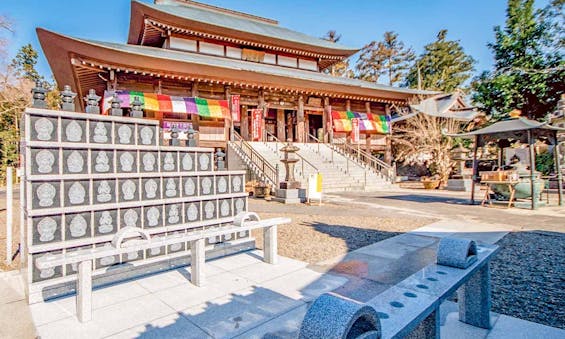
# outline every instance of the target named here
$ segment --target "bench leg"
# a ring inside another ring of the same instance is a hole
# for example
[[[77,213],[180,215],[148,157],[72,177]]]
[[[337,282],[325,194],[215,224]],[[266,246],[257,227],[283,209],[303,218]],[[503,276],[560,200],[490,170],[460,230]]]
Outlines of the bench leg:
[[[78,264],[78,274],[77,285],[76,292],[77,290],[76,303],[77,317],[80,322],[84,322],[92,320],[92,263],[91,259],[86,261],[83,261]]]
[[[409,334],[404,338],[409,339],[440,339],[440,324],[439,309],[436,309],[427,317]]]
[[[474,276],[470,278],[466,284],[461,287],[458,291],[459,317],[460,321],[478,327],[487,329],[491,329],[490,320],[490,308],[491,304],[490,295],[490,274],[489,265],[487,262]]]
[[[191,280],[192,284],[200,287],[204,285],[205,279],[204,273],[205,253],[205,239],[200,239],[191,241]]]
[[[278,262],[277,249],[277,225],[273,226],[267,227],[263,229],[264,249],[264,261],[271,264],[275,264]]]

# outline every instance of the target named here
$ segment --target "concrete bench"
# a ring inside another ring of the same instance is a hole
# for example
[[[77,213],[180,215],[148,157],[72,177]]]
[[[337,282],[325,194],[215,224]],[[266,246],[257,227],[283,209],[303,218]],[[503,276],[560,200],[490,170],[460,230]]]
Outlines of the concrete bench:
[[[460,321],[481,328],[490,328],[490,279],[489,262],[498,251],[498,246],[490,245],[477,245],[474,241],[455,238],[444,238],[439,243],[437,255],[437,263],[430,265],[419,271],[365,303],[361,303],[332,293],[323,294],[313,302],[306,314],[300,329],[300,338],[440,338],[439,309],[441,303],[457,292]]]
[[[66,264],[78,263],[77,286],[76,290],[77,312],[77,318],[82,322],[91,320],[92,314],[92,261],[100,258],[180,243],[190,242],[191,260],[191,283],[197,286],[203,286],[205,282],[204,270],[205,254],[205,242],[207,238],[225,235],[236,232],[248,231],[263,228],[264,244],[264,261],[271,264],[277,264],[277,226],[291,222],[290,218],[274,218],[261,220],[257,214],[252,212],[243,212],[235,216],[233,225],[211,230],[196,231],[183,235],[175,235],[160,239],[152,240],[149,234],[141,228],[133,227],[126,227],[117,232],[112,241],[112,248],[99,248],[78,250],[70,253],[40,258],[36,260],[35,264],[38,269],[46,269]]]

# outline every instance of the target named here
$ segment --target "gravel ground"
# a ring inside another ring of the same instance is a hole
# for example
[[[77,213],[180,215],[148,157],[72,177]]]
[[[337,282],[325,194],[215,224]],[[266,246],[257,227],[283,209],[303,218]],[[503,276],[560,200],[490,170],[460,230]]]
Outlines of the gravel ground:
[[[492,262],[491,267],[493,300],[492,311],[551,326],[565,329],[565,234],[553,232],[516,232],[509,234],[498,242],[502,249]]]

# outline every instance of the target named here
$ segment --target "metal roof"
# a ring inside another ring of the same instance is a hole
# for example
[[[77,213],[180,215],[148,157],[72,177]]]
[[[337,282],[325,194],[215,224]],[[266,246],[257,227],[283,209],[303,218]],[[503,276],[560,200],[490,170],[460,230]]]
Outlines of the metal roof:
[[[405,88],[400,88],[354,79],[342,77],[337,77],[317,72],[266,64],[214,56],[200,54],[189,52],[178,51],[154,47],[115,43],[81,39],[71,37],[71,39],[123,52],[168,60],[172,60],[229,69],[255,72],[268,75],[293,78],[322,83],[348,86],[413,95],[421,94],[425,95],[436,94],[437,92]]]
[[[322,39],[310,36],[306,34],[288,29],[275,24],[257,20],[254,20],[237,15],[194,6],[190,4],[181,4],[177,5],[171,4],[150,4],[133,1],[162,12],[182,18],[207,24],[239,31],[247,32],[266,37],[290,41],[325,48],[347,50],[355,52],[360,49],[345,46]]]
[[[449,136],[462,137],[468,137],[472,136],[502,133],[518,131],[531,130],[538,129],[560,131],[565,131],[565,128],[560,128],[549,125],[547,123],[531,120],[524,118],[515,118],[517,119],[512,119],[500,121],[493,124],[484,128],[466,133],[456,134],[448,134]]]
[[[443,94],[428,98],[423,100],[417,104],[410,106],[414,112],[444,118],[449,118],[464,121],[471,121],[478,115],[482,113],[476,111],[474,107],[467,106],[460,93],[455,91],[455,93]],[[457,108],[457,103],[461,103],[460,108]],[[399,118],[397,121],[404,120]]]

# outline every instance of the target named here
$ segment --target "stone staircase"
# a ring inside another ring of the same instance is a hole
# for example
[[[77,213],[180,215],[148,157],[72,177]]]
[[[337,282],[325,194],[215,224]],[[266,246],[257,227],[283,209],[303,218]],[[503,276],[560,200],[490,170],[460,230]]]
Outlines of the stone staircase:
[[[351,157],[339,153],[333,150],[327,144],[305,143],[293,143],[301,149],[297,152],[302,158],[296,163],[295,170],[295,178],[301,182],[303,188],[307,187],[307,181],[310,174],[322,173],[323,191],[328,192],[357,191],[377,191],[392,188],[392,183],[384,176],[368,167],[361,164]],[[279,142],[247,142],[258,153],[275,168],[278,164],[279,170],[279,181],[284,180],[285,171],[284,166],[280,161],[283,155],[279,150],[285,145]]]

